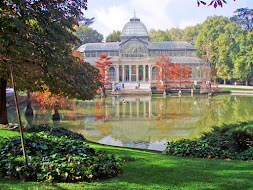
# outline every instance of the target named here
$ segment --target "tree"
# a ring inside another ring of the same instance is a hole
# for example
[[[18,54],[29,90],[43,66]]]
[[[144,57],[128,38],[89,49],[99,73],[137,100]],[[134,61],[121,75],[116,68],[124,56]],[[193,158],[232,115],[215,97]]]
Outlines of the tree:
[[[190,44],[195,45],[197,36],[198,36],[199,32],[201,28],[201,26],[202,25],[198,24],[195,26],[186,27],[183,32],[182,36],[182,40],[185,41],[189,42]]]
[[[208,4],[208,6],[212,6],[213,4],[214,8],[217,8],[218,6],[222,7],[224,2],[225,4],[228,3],[224,0],[211,0],[210,4]],[[199,4],[207,5],[207,3],[206,2],[201,0],[197,0],[198,7],[199,6],[201,5]]]
[[[163,90],[165,95],[166,91],[166,89],[169,89],[171,84],[179,84],[180,86],[180,93],[181,91],[182,83],[188,81],[190,77],[192,72],[191,67],[187,66],[186,66],[183,64],[171,63],[171,61],[169,57],[164,57],[166,56],[161,55],[158,62],[156,62],[156,69],[158,73],[157,78],[157,80],[158,88]]]
[[[216,16],[212,17],[208,17],[204,23],[202,24],[201,29],[197,37],[195,46],[197,50],[197,55],[200,57],[204,55],[206,55],[207,56],[210,63],[211,67],[215,67],[218,62],[219,56],[219,47],[217,41],[220,35],[225,33],[225,28],[229,21],[227,18],[220,16]]]
[[[232,16],[230,19],[230,20],[235,22],[241,26],[244,31],[249,32],[247,31],[252,31],[253,29],[253,9],[243,8],[239,8],[241,9],[237,9],[234,13],[237,15]]]
[[[164,57],[166,56],[161,55],[156,63],[156,65],[155,69],[156,69],[158,73],[157,77],[157,81],[158,89],[164,90],[163,91],[164,95],[166,95],[166,90],[170,88],[169,81],[170,83],[170,69],[172,65],[171,61],[169,57]]]
[[[169,71],[170,81],[171,79],[172,83],[177,84],[179,83],[180,87],[180,93],[181,91],[182,83],[188,82],[188,81],[191,76],[192,71],[190,66],[185,66],[184,64],[180,64],[174,63],[171,65],[171,69]]]
[[[202,85],[200,91],[200,93],[203,93],[208,92],[208,96],[212,96],[213,92],[219,91],[218,90],[218,86],[216,82],[215,76],[216,74],[215,68],[213,65],[212,68],[209,62],[207,56],[203,56],[204,61],[205,59],[205,64],[203,65],[202,72],[204,77],[202,79]]]
[[[171,28],[169,31],[170,34],[172,38],[172,41],[182,41],[183,34],[183,30],[178,28]]]
[[[42,93],[43,92],[36,92],[32,93],[31,98],[32,96],[32,101],[35,107],[37,107],[38,110],[43,110],[41,111],[47,110],[49,109],[54,110],[53,120],[60,120],[60,116],[58,112],[59,109],[72,109],[73,107],[73,103],[70,99],[63,97],[55,95],[53,95],[50,91],[46,90]]]
[[[230,21],[226,18],[221,16],[215,16],[211,17],[208,17],[202,25],[196,40],[196,42],[195,46],[197,50],[197,54],[200,58],[203,55],[208,55],[209,59],[210,62],[211,60],[211,64],[214,62],[217,54],[217,52],[215,52],[217,47],[215,46],[214,41],[218,38],[220,34],[225,33],[225,27],[229,22]]]
[[[89,43],[102,42],[103,38],[103,35],[99,33],[95,30],[94,30],[88,26],[86,25],[80,24],[78,27],[77,24],[74,28],[75,30],[74,35],[76,35],[81,41],[82,42],[77,45],[79,45],[87,43]]]
[[[81,24],[85,26],[88,26],[94,23],[95,21],[95,17],[89,18],[85,17],[81,17],[78,21],[80,25]]]
[[[216,62],[217,76],[223,79],[224,80],[224,84],[226,84],[226,80],[230,80],[233,76],[234,61],[236,60],[240,51],[237,37],[244,32],[240,29],[240,26],[235,23],[232,22],[227,24],[224,29],[224,33],[220,34],[218,38],[216,39],[214,43],[217,48],[216,52],[218,53],[218,54]]]
[[[109,69],[111,67],[112,63],[109,61],[111,58],[104,54],[101,54],[99,57],[99,61],[96,62],[96,66],[95,64],[94,67],[99,68],[100,81],[102,84],[102,96],[106,95],[105,94],[105,86],[107,85],[111,85],[110,81],[108,81],[112,78],[110,78]]]
[[[172,37],[168,30],[164,31],[161,30],[157,30],[157,31],[153,29],[152,29],[149,31],[150,41],[172,41]]]
[[[35,1],[29,0],[19,0],[1,1],[0,8],[1,15],[0,20],[1,24],[0,31],[0,96],[0,123],[4,124],[8,123],[7,116],[5,89],[10,76],[10,66],[13,65],[15,75],[17,90],[43,91],[42,86],[46,86],[52,94],[59,94],[63,96],[68,96],[69,98],[90,99],[94,97],[99,86],[98,75],[98,71],[89,64],[81,61],[72,55],[72,49],[79,41],[77,37],[73,35],[73,28],[82,14],[82,9],[86,8],[86,0],[58,0],[54,1],[46,0],[39,0]]]
[[[240,50],[235,58],[234,62],[234,68],[233,72],[234,76],[235,77],[241,80],[245,80],[246,81],[246,85],[250,85],[250,81],[252,80],[253,76],[253,64],[252,60],[253,54],[253,31],[249,31],[248,30],[247,35],[241,34],[240,35],[238,38],[238,46]]]
[[[107,42],[120,42],[120,39],[121,31],[117,30],[116,32],[115,29],[112,33],[107,36],[106,41]]]

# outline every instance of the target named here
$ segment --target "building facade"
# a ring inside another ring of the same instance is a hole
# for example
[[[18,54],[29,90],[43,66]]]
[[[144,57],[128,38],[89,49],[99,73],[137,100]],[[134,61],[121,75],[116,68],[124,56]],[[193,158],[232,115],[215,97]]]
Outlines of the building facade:
[[[201,83],[202,75],[202,66],[206,63],[196,55],[196,49],[189,42],[181,41],[151,42],[147,29],[140,19],[134,16],[124,27],[120,36],[121,42],[93,43],[88,43],[80,46],[78,50],[82,53],[86,61],[94,65],[98,60],[100,54],[105,54],[111,58],[112,66],[109,70],[113,87],[113,89],[117,87],[124,89],[145,89],[150,91],[152,84],[156,82],[158,74],[156,68],[156,63],[161,55],[170,56],[172,64],[173,63],[183,64],[192,68],[192,75],[189,82],[196,83]]]

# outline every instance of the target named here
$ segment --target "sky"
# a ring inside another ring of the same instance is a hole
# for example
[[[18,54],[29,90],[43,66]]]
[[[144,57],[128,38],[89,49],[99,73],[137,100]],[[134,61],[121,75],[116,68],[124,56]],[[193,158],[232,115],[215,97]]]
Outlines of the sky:
[[[197,7],[197,0],[88,0],[88,10],[83,12],[85,17],[90,18],[95,17],[95,21],[90,27],[96,30],[103,35],[105,39],[114,30],[122,30],[125,24],[133,17],[135,12],[137,18],[138,17],[142,21],[147,28],[147,30],[153,29],[158,30],[158,29],[163,30],[170,29],[174,27],[178,27],[182,29],[188,26],[193,26],[199,23],[203,23],[208,16],[215,16],[213,15],[229,17],[233,15],[235,10],[239,8],[246,8],[253,9],[253,0],[226,0],[227,4],[223,4],[223,8],[219,7],[215,9],[213,6],[203,6]],[[209,4],[212,0],[203,0]]]

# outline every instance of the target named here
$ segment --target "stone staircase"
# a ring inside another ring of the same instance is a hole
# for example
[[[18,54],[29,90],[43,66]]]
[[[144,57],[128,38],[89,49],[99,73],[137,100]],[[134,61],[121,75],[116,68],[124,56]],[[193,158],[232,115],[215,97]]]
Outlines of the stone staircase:
[[[114,93],[113,91],[112,94],[151,94],[150,84],[147,82],[125,82],[123,83],[121,82],[119,83],[115,86],[119,89],[117,93],[116,89]]]

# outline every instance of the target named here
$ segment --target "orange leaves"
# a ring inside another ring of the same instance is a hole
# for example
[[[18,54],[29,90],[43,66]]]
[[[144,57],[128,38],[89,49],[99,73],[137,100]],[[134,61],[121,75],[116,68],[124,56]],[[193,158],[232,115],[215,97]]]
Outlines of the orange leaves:
[[[181,81],[187,81],[191,76],[192,70],[191,72],[191,67],[183,65],[184,64],[171,63],[171,61],[169,57],[164,57],[166,56],[161,55],[158,62],[156,62],[156,69],[158,73],[157,78],[157,84],[158,84],[160,89],[168,89],[170,84],[180,84],[181,87]]]
[[[100,72],[99,73],[101,77],[100,80],[104,85],[108,85],[112,83],[109,82],[110,78],[109,69],[111,67],[112,63],[108,60],[112,59],[106,55],[102,54],[99,57],[99,61],[95,63],[97,64],[93,66],[99,68]]]
[[[157,63],[156,61],[156,65],[157,67],[155,68],[157,71],[158,72],[157,79],[158,88],[163,89],[167,89],[168,87],[168,85],[167,85],[169,81],[170,73],[169,74],[170,70],[170,69],[173,64],[172,65],[170,58],[168,57],[164,57],[166,56],[161,55],[158,61]]]
[[[31,97],[33,102],[35,106],[36,107],[41,110],[44,111],[48,109],[55,109],[53,108],[57,105],[59,109],[72,109],[73,107],[72,101],[66,98],[60,96],[54,95],[52,95],[50,91],[47,90],[42,93],[43,92],[36,92],[32,93]]]
[[[183,64],[176,64],[176,63],[172,65],[170,70],[169,71],[170,75],[170,79],[174,81],[179,80],[188,80],[191,75],[192,71],[191,72],[191,67],[187,66],[186,66]]]

